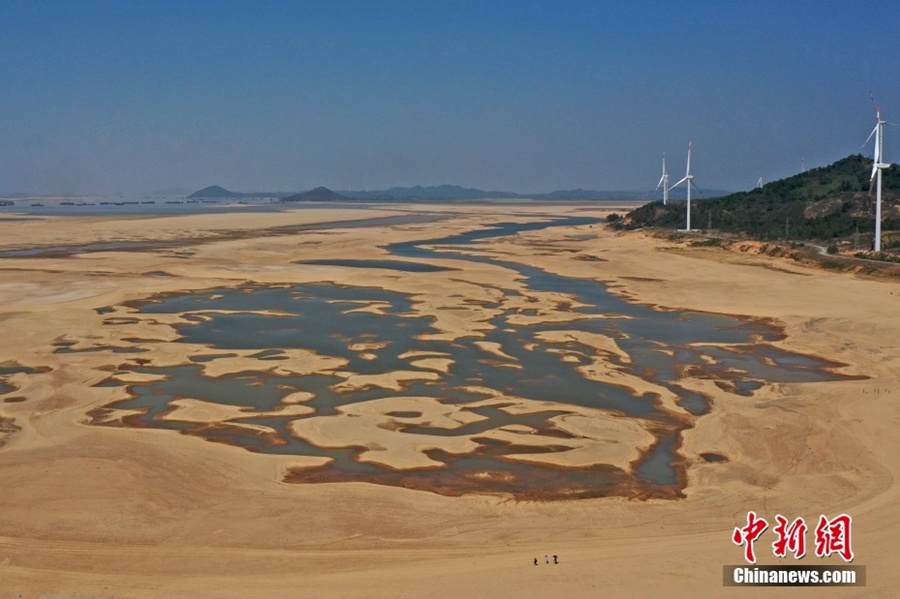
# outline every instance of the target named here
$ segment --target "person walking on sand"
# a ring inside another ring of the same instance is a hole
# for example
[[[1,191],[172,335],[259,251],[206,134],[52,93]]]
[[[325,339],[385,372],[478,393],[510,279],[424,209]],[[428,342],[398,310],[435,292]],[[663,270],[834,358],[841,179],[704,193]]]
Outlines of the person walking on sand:
[[[549,556],[547,555],[545,555],[545,563],[549,564],[550,563],[549,560]]]
[[[558,557],[557,555],[553,555],[553,562],[554,564],[558,564]]]
[[[538,560],[535,556],[534,561],[534,565],[537,566],[538,564]]]

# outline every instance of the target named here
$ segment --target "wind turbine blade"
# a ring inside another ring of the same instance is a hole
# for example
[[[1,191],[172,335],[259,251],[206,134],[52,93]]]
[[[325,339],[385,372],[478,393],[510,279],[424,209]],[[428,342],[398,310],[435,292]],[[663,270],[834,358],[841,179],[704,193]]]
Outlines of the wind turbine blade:
[[[689,142],[689,145],[687,157],[687,164],[686,177],[690,177],[690,164],[691,152],[692,142]]]
[[[663,184],[666,177],[665,173],[664,173],[661,178],[658,184],[656,189],[658,190]]]
[[[864,143],[861,147],[864,147],[872,138],[875,134],[878,129],[878,125],[876,125],[876,126],[869,135]]]
[[[676,187],[682,183],[689,180],[689,177],[686,176],[686,177],[676,183],[669,188],[672,189]]]
[[[692,184],[693,186],[701,196],[701,197],[705,197],[701,190],[700,189],[693,180],[692,178],[690,181],[691,186]]]

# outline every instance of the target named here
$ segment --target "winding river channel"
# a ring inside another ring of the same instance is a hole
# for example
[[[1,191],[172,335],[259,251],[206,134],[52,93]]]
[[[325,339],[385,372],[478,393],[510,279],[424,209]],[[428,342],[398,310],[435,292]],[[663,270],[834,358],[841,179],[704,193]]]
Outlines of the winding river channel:
[[[324,465],[294,470],[287,479],[299,483],[359,481],[421,489],[450,495],[491,492],[532,500],[611,495],[678,496],[686,471],[679,449],[681,433],[710,409],[710,399],[681,384],[686,377],[712,379],[721,392],[716,401],[751,393],[768,383],[834,380],[833,364],[776,348],[781,332],[765,324],[722,315],[658,310],[623,300],[594,279],[561,276],[508,259],[493,259],[480,242],[531,230],[596,224],[597,218],[573,217],[535,222],[501,224],[443,238],[387,245],[391,260],[351,259],[309,262],[349,268],[380,268],[415,273],[447,270],[429,261],[488,264],[513,271],[529,290],[564,294],[569,298],[567,322],[520,324],[527,311],[492,304],[497,311],[482,336],[464,336],[449,342],[435,338],[432,319],[417,313],[414,297],[384,289],[319,283],[271,286],[248,285],[157,297],[133,305],[143,318],[158,314],[181,315],[178,343],[196,344],[209,349],[178,366],[136,366],[130,370],[148,381],[131,384],[113,376],[102,385],[125,387],[130,397],[95,413],[98,423],[117,410],[130,415],[123,421],[132,426],[171,429],[259,452],[328,458]],[[434,446],[422,449],[429,463],[400,468],[360,457],[379,443],[340,442],[313,435],[307,421],[365,415],[386,398],[411,398],[410,407],[382,411],[377,433],[434,438]],[[575,466],[541,458],[579,448],[583,435],[559,424],[561,416],[596,413],[637,422],[653,439],[640,448],[640,457],[627,468],[597,461]],[[238,411],[214,424],[179,417],[179,401],[187,398]],[[312,373],[291,374],[277,367],[290,359],[296,349],[335,359],[332,365]],[[204,374],[210,362],[249,355],[258,366],[218,376]],[[348,378],[397,372],[408,373],[398,387],[347,384]],[[424,398],[457,415],[454,423],[437,424],[415,407],[415,398]],[[645,382],[650,392],[584,374],[600,361],[614,374]],[[301,394],[308,413],[283,411],[287,399]],[[584,339],[612,339],[612,350],[600,351]],[[512,430],[545,442],[531,444],[510,440]],[[422,365],[422,356],[439,357],[445,369]],[[151,343],[136,343],[131,352],[154,351]],[[521,292],[515,289],[501,289],[507,299]],[[675,398],[674,407],[660,400],[664,394]],[[725,459],[711,450],[709,461]],[[75,351],[61,344],[57,352]]]

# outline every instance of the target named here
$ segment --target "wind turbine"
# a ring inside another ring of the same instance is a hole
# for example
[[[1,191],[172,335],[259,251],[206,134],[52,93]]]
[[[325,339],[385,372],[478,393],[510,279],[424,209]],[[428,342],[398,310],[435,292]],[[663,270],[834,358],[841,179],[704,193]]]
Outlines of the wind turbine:
[[[874,158],[872,172],[870,178],[870,192],[872,180],[876,181],[876,209],[875,222],[874,251],[881,252],[881,202],[882,170],[891,166],[891,164],[883,162],[883,125],[888,123],[880,118],[880,107],[875,106],[874,97],[872,99],[876,114],[876,123],[875,127],[863,145],[865,146],[874,135],[875,137]]]
[[[665,152],[663,152],[662,163],[662,176],[657,186],[657,191],[662,185],[663,189],[663,201],[664,205],[667,205],[668,194],[669,188],[669,175],[666,169],[665,162]]]
[[[686,176],[671,187],[670,189],[673,189],[682,183],[686,183],[687,191],[687,208],[686,231],[691,231],[691,186],[693,185],[699,191],[699,189],[693,181],[693,176],[690,172],[690,159],[692,142],[689,142],[687,161],[687,165]]]
[[[757,180],[756,188],[758,188],[758,189],[763,187],[763,177],[759,177],[758,182]]]

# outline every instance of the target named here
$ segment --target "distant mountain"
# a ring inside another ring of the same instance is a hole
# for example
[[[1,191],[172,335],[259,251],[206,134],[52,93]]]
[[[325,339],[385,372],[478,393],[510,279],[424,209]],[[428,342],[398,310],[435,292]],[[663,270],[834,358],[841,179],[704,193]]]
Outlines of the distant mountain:
[[[306,192],[295,194],[280,192],[257,192],[241,193],[228,191],[218,186],[212,186],[191,194],[189,198],[239,198],[243,197],[278,198],[285,202],[308,201],[348,201],[357,200],[380,201],[459,201],[497,199],[528,199],[548,201],[583,201],[650,200],[659,196],[655,191],[599,191],[582,189],[562,190],[548,193],[528,194],[506,191],[490,191],[453,185],[425,186],[417,185],[412,187],[393,187],[388,189],[369,191],[349,190],[336,192],[324,187],[319,187]],[[704,190],[705,197],[711,197],[728,193],[714,190]],[[678,190],[671,190],[670,195],[677,198]]]
[[[825,167],[814,169],[768,184],[752,191],[736,193],[713,199],[692,200],[692,228],[704,229],[708,226],[715,230],[758,237],[825,240],[852,235],[856,231],[865,232],[874,230],[874,198],[869,190],[872,161],[860,155],[852,155]],[[628,213],[621,223],[626,228],[652,227],[675,228],[684,227],[686,222],[686,202],[671,202],[665,206],[658,200]],[[900,229],[900,169],[892,167],[883,171],[882,198],[883,230]]]
[[[325,187],[318,187],[306,192],[292,195],[282,198],[281,202],[326,201],[348,201],[353,199],[335,192]]]
[[[219,186],[210,186],[195,192],[188,196],[190,198],[238,198],[247,195],[242,193],[229,191]]]

